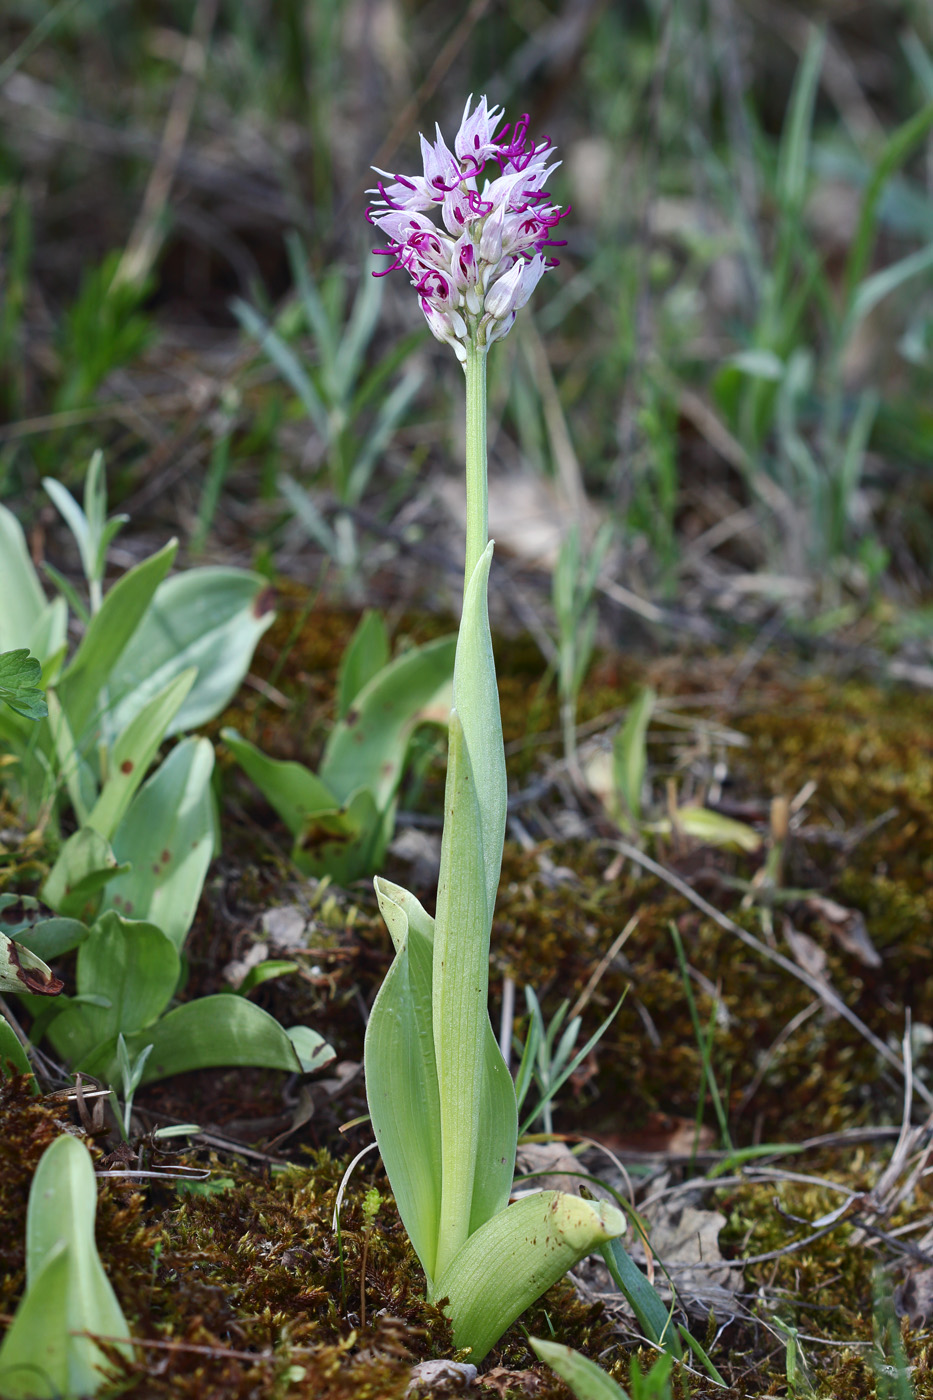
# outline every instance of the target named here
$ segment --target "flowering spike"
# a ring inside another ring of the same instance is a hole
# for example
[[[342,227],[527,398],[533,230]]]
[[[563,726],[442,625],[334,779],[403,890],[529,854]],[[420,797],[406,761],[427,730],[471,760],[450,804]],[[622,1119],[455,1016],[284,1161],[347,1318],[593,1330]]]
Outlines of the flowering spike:
[[[402,175],[375,169],[382,178],[370,193],[377,197],[365,214],[387,236],[388,244],[377,252],[391,261],[374,275],[381,276],[401,266],[408,272],[432,334],[452,346],[463,363],[468,343],[482,351],[506,334],[544,272],[558,265],[544,250],[563,245],[550,236],[567,211],[552,203],[544,185],[560,162],[547,163],[554,146],[546,136],[537,144],[528,137],[529,115],[496,130],[504,115],[503,108],[491,107],[483,95],[474,106],[472,94],[467,100],[451,152],[438,126],[434,142],[420,136],[424,175]],[[490,160],[499,171],[491,182],[483,177]],[[440,225],[426,215],[440,216]]]

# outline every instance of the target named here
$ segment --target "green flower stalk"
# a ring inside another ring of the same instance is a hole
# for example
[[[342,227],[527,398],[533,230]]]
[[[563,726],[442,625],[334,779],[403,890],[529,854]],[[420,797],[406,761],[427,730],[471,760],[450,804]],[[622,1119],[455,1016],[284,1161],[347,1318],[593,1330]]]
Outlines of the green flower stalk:
[[[544,191],[550,142],[527,141],[527,116],[493,136],[502,114],[482,98],[473,110],[469,100],[451,153],[439,131],[433,145],[422,138],[424,176],[388,176],[368,216],[390,237],[387,248],[375,250],[409,273],[432,333],[452,346],[465,372],[467,529],[463,610],[455,660],[445,812],[436,918],[432,919],[410,892],[380,877],[375,881],[378,901],[394,944],[395,959],[373,1006],[364,1047],[367,1091],[374,1130],[401,1216],[427,1276],[428,1297],[443,1303],[452,1321],[455,1342],[480,1360],[520,1313],[585,1254],[624,1232],[624,1217],[614,1207],[558,1193],[533,1193],[509,1206],[518,1138],[515,1088],[497,1044],[488,1013],[489,942],[504,841],[507,788],[500,714],[487,606],[487,587],[493,547],[488,541],[485,366],[488,347],[505,334],[551,262],[544,253],[561,213]],[[478,184],[489,161],[499,164],[498,178]],[[425,216],[438,209],[443,229]]]

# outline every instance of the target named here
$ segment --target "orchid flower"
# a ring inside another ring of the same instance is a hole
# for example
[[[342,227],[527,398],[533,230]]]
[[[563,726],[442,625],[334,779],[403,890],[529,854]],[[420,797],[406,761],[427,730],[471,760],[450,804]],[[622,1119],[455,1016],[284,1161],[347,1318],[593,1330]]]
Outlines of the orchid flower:
[[[499,704],[488,616],[487,587],[492,555],[487,518],[485,363],[489,346],[506,334],[544,272],[554,264],[546,252],[561,212],[543,188],[556,163],[549,163],[550,141],[529,142],[527,117],[495,134],[503,114],[483,97],[474,108],[469,99],[451,152],[438,128],[433,144],[422,137],[423,176],[383,175],[367,217],[388,237],[388,246],[377,251],[408,272],[434,336],[451,344],[465,371],[467,531],[463,612],[455,659],[444,826],[436,917],[432,918],[413,895],[388,880],[376,878],[376,894],[395,949],[395,958],[372,1008],[365,1043],[366,1088],[373,1126],[398,1209],[427,1276],[428,1297],[444,1306],[453,1323],[454,1342],[480,1360],[518,1315],[587,1253],[625,1232],[624,1216],[612,1205],[554,1192],[532,1192],[510,1205],[517,1139],[516,1091],[494,1035],[488,1012],[489,944],[504,841],[507,788]],[[499,168],[491,182],[484,175],[490,162]]]
[[[392,174],[376,169],[383,179],[370,193],[377,196],[366,215],[388,238],[387,246],[373,250],[392,261],[377,276],[402,267],[408,272],[433,335],[450,344],[463,364],[473,346],[482,351],[506,334],[544,272],[558,264],[545,250],[562,244],[551,236],[565,212],[551,201],[543,185],[561,162],[548,163],[551,142],[545,137],[538,144],[527,139],[528,115],[493,135],[503,115],[502,108],[491,108],[483,96],[471,112],[472,95],[467,101],[452,153],[438,128],[434,144],[421,137],[423,175]],[[488,165],[499,167],[492,182],[484,175]],[[424,215],[428,212],[440,214],[442,229]]]

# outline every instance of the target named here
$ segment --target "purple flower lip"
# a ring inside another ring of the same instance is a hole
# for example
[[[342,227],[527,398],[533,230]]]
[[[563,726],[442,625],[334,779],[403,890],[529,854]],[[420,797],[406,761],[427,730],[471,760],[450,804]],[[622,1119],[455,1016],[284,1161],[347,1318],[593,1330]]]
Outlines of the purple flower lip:
[[[501,126],[503,110],[490,107],[485,96],[475,103],[469,97],[451,151],[438,128],[433,143],[421,136],[423,174],[408,175],[377,170],[380,178],[365,216],[386,235],[387,245],[373,251],[391,261],[373,275],[382,276],[401,267],[407,271],[433,335],[451,344],[462,361],[466,358],[466,341],[484,349],[507,333],[543,273],[558,264],[543,249],[565,245],[549,236],[567,211],[552,203],[544,184],[560,162],[547,163],[554,149],[550,139],[530,140],[528,114]],[[499,170],[494,181],[483,176],[489,162]],[[425,216],[439,210],[443,228]]]

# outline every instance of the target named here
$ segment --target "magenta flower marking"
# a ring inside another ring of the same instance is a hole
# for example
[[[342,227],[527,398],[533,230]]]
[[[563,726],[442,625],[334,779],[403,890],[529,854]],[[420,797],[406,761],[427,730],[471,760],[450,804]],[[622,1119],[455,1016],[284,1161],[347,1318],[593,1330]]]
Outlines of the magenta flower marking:
[[[387,237],[388,245],[373,251],[391,261],[373,275],[380,276],[403,267],[409,274],[430,329],[438,339],[451,344],[463,363],[468,341],[482,349],[507,334],[544,272],[558,264],[545,250],[564,245],[550,236],[567,211],[552,203],[544,185],[560,162],[546,163],[553,144],[545,136],[538,144],[528,138],[528,114],[494,134],[504,114],[502,108],[490,108],[484,95],[471,111],[472,97],[467,100],[452,152],[437,127],[433,144],[421,135],[423,175],[405,175],[376,170],[382,178],[370,194],[376,196],[366,215]],[[489,161],[499,168],[494,180],[483,178]],[[439,213],[441,226],[426,216]]]

